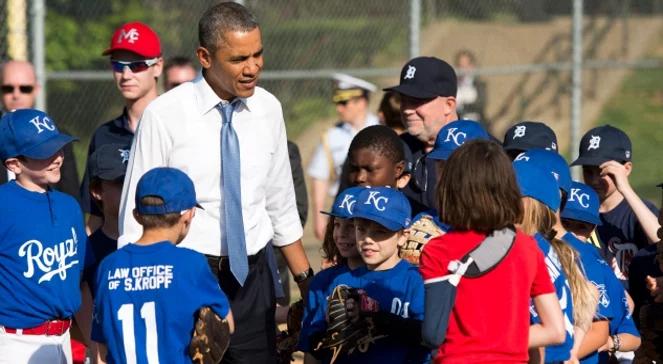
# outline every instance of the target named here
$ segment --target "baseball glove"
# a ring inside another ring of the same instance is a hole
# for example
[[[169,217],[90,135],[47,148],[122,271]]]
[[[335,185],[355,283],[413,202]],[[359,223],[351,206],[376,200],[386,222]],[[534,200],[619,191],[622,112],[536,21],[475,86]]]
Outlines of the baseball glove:
[[[297,345],[302,323],[304,312],[304,303],[301,299],[290,305],[287,317],[287,331],[281,331],[277,337],[277,342],[276,346],[277,352],[277,362],[280,364],[285,364],[289,363],[293,360],[292,356],[293,352],[297,351],[296,347]]]
[[[421,214],[419,218],[412,223],[410,234],[404,246],[400,250],[400,257],[412,264],[418,266],[419,264],[420,256],[424,246],[430,239],[442,235],[443,231],[435,222],[432,216],[425,214]]]
[[[330,364],[333,364],[340,355],[353,353],[355,349],[364,352],[368,349],[369,344],[378,338],[373,336],[374,332],[374,326],[369,313],[378,311],[379,309],[377,302],[366,295],[363,290],[354,289],[344,285],[339,285],[334,290],[328,300],[328,307],[327,316],[328,326],[325,334],[315,348],[314,351],[330,350],[332,355]],[[346,307],[346,301],[353,298],[359,311],[359,315],[353,317],[348,311]]]
[[[199,310],[192,338],[189,347],[189,354],[193,363],[200,364],[216,364],[220,362],[230,343],[230,328],[228,322],[224,319],[222,319],[208,307],[204,307]]]

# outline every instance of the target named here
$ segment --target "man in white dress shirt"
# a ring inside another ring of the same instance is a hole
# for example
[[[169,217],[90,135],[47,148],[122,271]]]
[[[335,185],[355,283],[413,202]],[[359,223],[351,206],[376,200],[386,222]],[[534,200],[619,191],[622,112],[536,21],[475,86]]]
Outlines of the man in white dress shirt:
[[[144,111],[132,148],[121,201],[119,247],[136,240],[142,230],[132,216],[137,181],[147,171],[160,165],[182,169],[194,182],[199,202],[202,206],[193,220],[188,235],[180,245],[205,254],[224,291],[230,300],[237,327],[223,363],[275,363],[274,287],[265,252],[269,244],[280,248],[304,296],[312,272],[301,242],[303,231],[297,210],[286,140],[286,132],[280,102],[270,93],[256,85],[263,66],[263,50],[260,28],[253,15],[237,3],[221,3],[206,10],[199,23],[199,47],[196,52],[202,67],[202,77],[176,88],[153,101]],[[230,167],[239,167],[240,173],[222,173]],[[237,261],[237,248],[245,254]],[[240,238],[231,237],[240,229]],[[241,192],[228,193],[241,187]],[[238,247],[236,241],[246,241]],[[248,272],[243,270],[248,262]]]

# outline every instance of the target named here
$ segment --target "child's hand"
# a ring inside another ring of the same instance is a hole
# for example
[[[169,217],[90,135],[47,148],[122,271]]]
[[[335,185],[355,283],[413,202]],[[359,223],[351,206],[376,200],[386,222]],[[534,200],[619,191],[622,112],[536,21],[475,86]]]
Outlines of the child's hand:
[[[622,194],[625,188],[631,188],[628,180],[628,171],[624,165],[615,161],[607,161],[600,165],[601,172],[601,176],[608,176],[611,178],[617,189]]]
[[[646,285],[652,297],[654,297],[654,301],[659,303],[663,302],[663,277],[659,277],[655,278],[650,276],[646,276]]]

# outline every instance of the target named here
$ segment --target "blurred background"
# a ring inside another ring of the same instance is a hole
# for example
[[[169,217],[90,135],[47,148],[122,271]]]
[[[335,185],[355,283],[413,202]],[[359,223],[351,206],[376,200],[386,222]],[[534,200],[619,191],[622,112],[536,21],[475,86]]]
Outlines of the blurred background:
[[[663,67],[663,0],[482,0],[243,0],[243,4],[255,12],[261,25],[265,55],[265,68],[260,85],[275,94],[282,101],[290,139],[299,144],[306,165],[322,131],[334,123],[335,109],[331,101],[332,85],[330,74],[343,72],[366,79],[382,87],[396,84],[401,67],[408,59],[418,55],[437,56],[455,65],[458,52],[468,51],[474,63],[473,76],[483,84],[485,92],[479,108],[480,117],[499,140],[511,124],[521,120],[544,120],[557,132],[562,152],[570,159],[573,154],[572,111],[575,104],[578,135],[595,125],[609,123],[624,129],[632,138],[634,145],[633,185],[643,196],[658,202],[659,193],[655,187],[663,178],[656,156],[663,141]],[[139,20],[148,23],[160,35],[165,59],[179,54],[193,58],[197,42],[197,22],[203,11],[216,1],[192,0],[114,0],[92,1],[56,0],[0,0],[0,60],[27,59],[36,63],[45,91],[39,105],[69,131],[81,139],[76,148],[81,173],[89,137],[96,127],[121,113],[122,102],[113,82],[107,57],[101,56],[114,29],[124,22]],[[582,77],[573,104],[572,60],[574,45],[579,47],[582,64],[576,63]],[[573,40],[573,12],[580,20],[575,44]],[[376,111],[381,91],[371,98],[372,110]]]

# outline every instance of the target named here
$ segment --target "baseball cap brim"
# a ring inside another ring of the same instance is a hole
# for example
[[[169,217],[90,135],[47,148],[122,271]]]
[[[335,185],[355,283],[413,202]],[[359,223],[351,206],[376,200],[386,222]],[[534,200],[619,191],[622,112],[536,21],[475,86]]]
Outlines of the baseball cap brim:
[[[439,150],[434,150],[427,154],[426,158],[434,160],[447,160],[449,157],[453,152],[454,151],[443,149],[437,149]]]
[[[110,54],[115,51],[127,51],[138,55],[139,56],[146,58],[144,59],[149,59],[156,58],[161,56],[161,54],[145,54],[137,52],[136,49],[127,47],[117,46],[118,47],[109,48],[105,50],[101,55],[106,56]]]
[[[604,163],[610,160],[610,159],[603,157],[583,157],[581,156],[573,162],[572,161],[571,166],[599,166]]]
[[[397,92],[400,94],[415,98],[422,99],[431,99],[439,96],[437,93],[429,91],[423,90],[420,86],[409,84],[400,85],[391,87],[383,89],[383,91],[392,91]]]
[[[357,212],[352,214],[352,218],[361,218],[375,222],[381,225],[389,230],[394,232],[399,231],[405,228],[401,223],[386,218],[382,215],[377,215],[365,212]]]
[[[98,178],[105,181],[119,181],[123,180],[125,176],[125,172],[108,171],[104,171],[92,176],[94,178]]]
[[[44,141],[25,150],[21,151],[20,155],[30,158],[40,160],[48,159],[54,155],[65,146],[70,143],[79,139],[65,134],[58,134]]]
[[[563,210],[561,214],[561,218],[575,220],[596,225],[601,225],[602,223],[598,217],[584,211],[579,210],[571,209],[567,207]]]
[[[325,215],[330,216],[337,218],[348,219],[353,217],[354,216],[348,215],[344,215],[336,213],[329,211],[319,211],[320,213]]]

